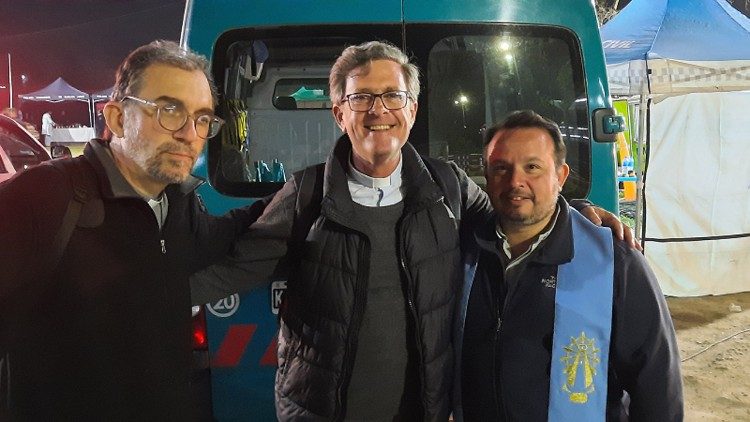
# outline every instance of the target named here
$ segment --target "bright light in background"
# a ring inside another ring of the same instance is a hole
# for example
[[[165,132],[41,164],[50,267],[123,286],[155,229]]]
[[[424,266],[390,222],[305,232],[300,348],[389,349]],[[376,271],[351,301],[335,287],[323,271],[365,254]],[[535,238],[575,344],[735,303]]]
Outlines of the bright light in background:
[[[501,40],[498,45],[498,48],[502,51],[506,51],[510,50],[511,47],[509,42],[505,40]]]
[[[25,84],[26,83],[30,80],[29,79],[28,75],[24,74],[21,74],[20,76],[21,82]]]
[[[506,54],[504,57],[506,61],[511,62],[512,62],[514,58],[512,54]]]
[[[459,93],[459,95],[455,101],[454,99],[454,104],[458,106],[460,106],[462,113],[462,117],[463,127],[466,128],[466,121],[465,114],[467,106],[469,102],[469,98],[464,94]]]

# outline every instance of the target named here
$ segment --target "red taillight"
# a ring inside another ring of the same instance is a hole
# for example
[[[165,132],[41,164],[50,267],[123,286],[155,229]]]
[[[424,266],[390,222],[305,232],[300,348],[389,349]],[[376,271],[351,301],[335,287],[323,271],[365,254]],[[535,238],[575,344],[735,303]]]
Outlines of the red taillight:
[[[206,328],[205,312],[202,306],[194,306],[192,310],[193,319],[192,321],[193,326],[192,335],[193,350],[207,350],[208,346]]]

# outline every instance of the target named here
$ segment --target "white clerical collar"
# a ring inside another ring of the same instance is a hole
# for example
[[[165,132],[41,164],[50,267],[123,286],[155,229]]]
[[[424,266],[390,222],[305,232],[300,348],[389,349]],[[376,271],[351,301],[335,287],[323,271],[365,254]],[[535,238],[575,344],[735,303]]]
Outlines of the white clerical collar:
[[[168,199],[166,194],[162,191],[159,197],[155,199],[148,198],[144,198],[152,209],[155,215],[160,230],[162,228],[168,213]]]
[[[381,188],[381,189],[389,187],[397,181],[400,183],[402,166],[402,158],[400,157],[397,165],[393,172],[388,176],[380,178],[372,177],[363,173],[356,169],[350,157],[349,164],[349,173],[358,183],[366,187],[373,188]]]
[[[350,156],[349,164],[349,168],[347,173],[349,190],[353,201],[361,205],[370,206],[382,206],[393,205],[403,200],[403,195],[401,191],[402,181],[401,173],[402,169],[402,158],[399,156],[399,161],[393,172],[388,176],[381,178],[375,178],[367,175],[357,170],[354,166]]]

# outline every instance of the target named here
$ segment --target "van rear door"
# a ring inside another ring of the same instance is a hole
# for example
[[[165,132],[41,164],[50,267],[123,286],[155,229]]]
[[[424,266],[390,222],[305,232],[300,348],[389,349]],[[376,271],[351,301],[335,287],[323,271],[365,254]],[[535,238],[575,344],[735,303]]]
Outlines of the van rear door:
[[[606,106],[606,84],[603,58],[592,5],[583,0],[561,0],[562,4],[539,1],[472,0],[467,2],[402,0],[373,3],[332,1],[294,2],[268,0],[240,2],[196,0],[188,2],[183,42],[202,53],[211,55],[212,70],[223,97],[217,112],[228,122],[220,135],[210,140],[196,172],[211,182],[200,189],[211,213],[220,213],[281,188],[280,167],[288,175],[309,165],[324,161],[340,132],[331,115],[327,78],[332,63],[346,46],[372,40],[386,40],[404,49],[420,67],[422,95],[410,142],[423,154],[456,161],[478,184],[483,184],[482,131],[515,109],[533,109],[559,122],[567,144],[571,175],[563,193],[569,198],[602,194],[597,202],[607,204],[615,183],[605,175],[614,172],[611,146],[591,142],[591,110]],[[269,286],[244,295],[235,295],[208,306],[207,327],[211,364],[214,415],[217,420],[274,420],[273,389],[276,361],[277,310],[285,284],[280,279]]]

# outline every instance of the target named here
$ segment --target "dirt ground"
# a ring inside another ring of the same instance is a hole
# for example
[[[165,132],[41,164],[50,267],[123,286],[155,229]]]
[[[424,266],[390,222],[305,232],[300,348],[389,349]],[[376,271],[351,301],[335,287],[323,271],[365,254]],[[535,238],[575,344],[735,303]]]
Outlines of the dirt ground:
[[[750,421],[750,292],[729,295],[699,297],[695,298],[668,298],[667,300],[676,330],[682,363],[682,372],[684,383],[686,421],[706,421],[719,422]]]

